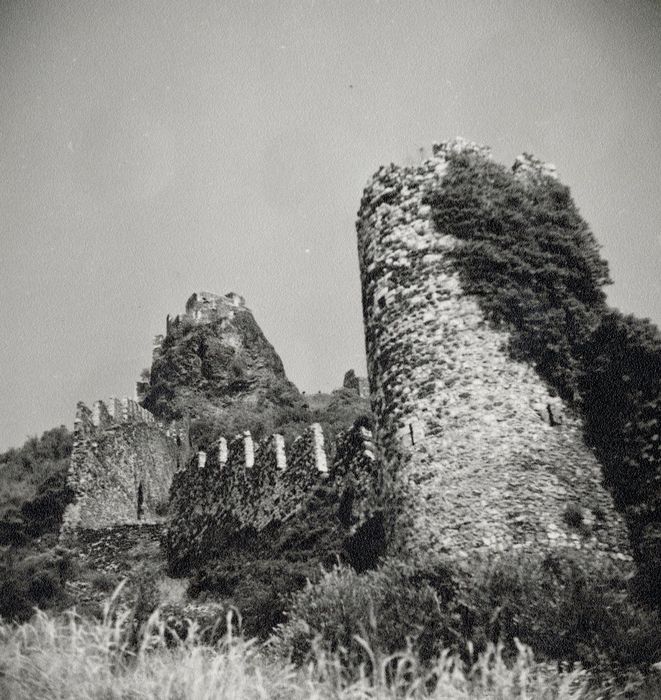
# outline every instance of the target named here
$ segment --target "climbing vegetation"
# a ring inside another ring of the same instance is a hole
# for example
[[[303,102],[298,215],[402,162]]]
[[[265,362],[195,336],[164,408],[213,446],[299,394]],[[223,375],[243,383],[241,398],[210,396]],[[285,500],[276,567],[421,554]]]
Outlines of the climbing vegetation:
[[[619,508],[626,514],[640,571],[641,592],[658,599],[661,592],[661,334],[650,322],[625,315],[607,305],[603,286],[610,282],[607,263],[600,257],[597,242],[572,201],[569,189],[547,175],[534,181],[520,178],[499,164],[467,154],[452,155],[442,187],[427,197],[437,229],[461,241],[451,255],[466,292],[475,295],[489,321],[512,332],[509,350],[513,357],[530,362],[550,386],[584,416],[587,441],[593,446],[603,466],[605,478]]]

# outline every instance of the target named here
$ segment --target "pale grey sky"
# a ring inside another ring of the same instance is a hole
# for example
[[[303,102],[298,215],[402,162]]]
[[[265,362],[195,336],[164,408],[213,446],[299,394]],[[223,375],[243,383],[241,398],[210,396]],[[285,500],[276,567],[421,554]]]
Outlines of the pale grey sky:
[[[337,388],[347,368],[365,372],[354,220],[364,183],[380,164],[418,159],[418,148],[458,135],[492,146],[496,158],[508,164],[523,150],[554,163],[603,247],[615,282],[609,299],[622,309],[661,322],[661,7],[654,1],[431,1],[237,2],[57,1],[2,1],[0,13],[0,449],[21,444],[25,437],[64,422],[71,427],[76,401],[131,394],[140,370],[150,363],[152,336],[164,332],[166,314],[180,312],[192,291],[240,292],[283,360],[289,376],[303,391]]]

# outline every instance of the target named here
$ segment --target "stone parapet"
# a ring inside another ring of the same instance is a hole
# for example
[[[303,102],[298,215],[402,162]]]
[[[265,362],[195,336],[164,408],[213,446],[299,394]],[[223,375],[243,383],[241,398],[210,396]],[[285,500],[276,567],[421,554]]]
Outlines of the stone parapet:
[[[194,457],[187,467],[176,472],[171,489],[171,521],[167,536],[168,557],[175,569],[179,561],[202,560],[215,554],[214,545],[220,532],[225,536],[238,536],[243,531],[260,532],[296,516],[317,487],[325,484],[338,489],[338,512],[342,493],[349,485],[352,489],[352,524],[354,528],[365,522],[368,510],[376,511],[378,502],[378,490],[380,483],[370,430],[357,426],[337,438],[338,447],[333,463],[329,465],[323,432],[320,425],[314,424],[295,440],[286,452],[282,435],[274,435],[255,445],[249,432],[237,437],[228,444],[223,438],[208,452],[200,468],[200,457]]]

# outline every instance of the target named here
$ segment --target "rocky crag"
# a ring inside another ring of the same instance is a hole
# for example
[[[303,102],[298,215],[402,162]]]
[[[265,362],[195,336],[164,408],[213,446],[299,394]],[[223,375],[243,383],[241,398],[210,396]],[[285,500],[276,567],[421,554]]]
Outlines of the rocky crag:
[[[288,380],[281,360],[262,332],[242,297],[233,293],[222,296],[198,291],[187,300],[185,313],[166,319],[166,334],[156,338],[149,381],[138,384],[138,392],[141,404],[158,418],[166,420],[181,419],[184,415],[195,424],[203,424],[207,431],[229,433],[242,423],[261,421],[267,425],[273,421],[274,412],[288,406],[292,411],[301,410],[304,402],[298,389]],[[209,435],[201,435],[202,443]]]

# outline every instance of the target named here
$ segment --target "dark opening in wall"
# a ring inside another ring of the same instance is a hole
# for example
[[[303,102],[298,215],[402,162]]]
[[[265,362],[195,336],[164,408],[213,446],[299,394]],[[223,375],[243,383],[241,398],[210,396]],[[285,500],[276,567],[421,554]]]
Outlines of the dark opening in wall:
[[[137,498],[137,519],[140,520],[142,519],[144,508],[144,502],[143,487],[141,482],[138,487]]]
[[[382,512],[377,512],[367,522],[360,527],[352,537],[346,539],[344,545],[348,555],[350,564],[359,573],[376,568],[386,551],[386,535]]]

